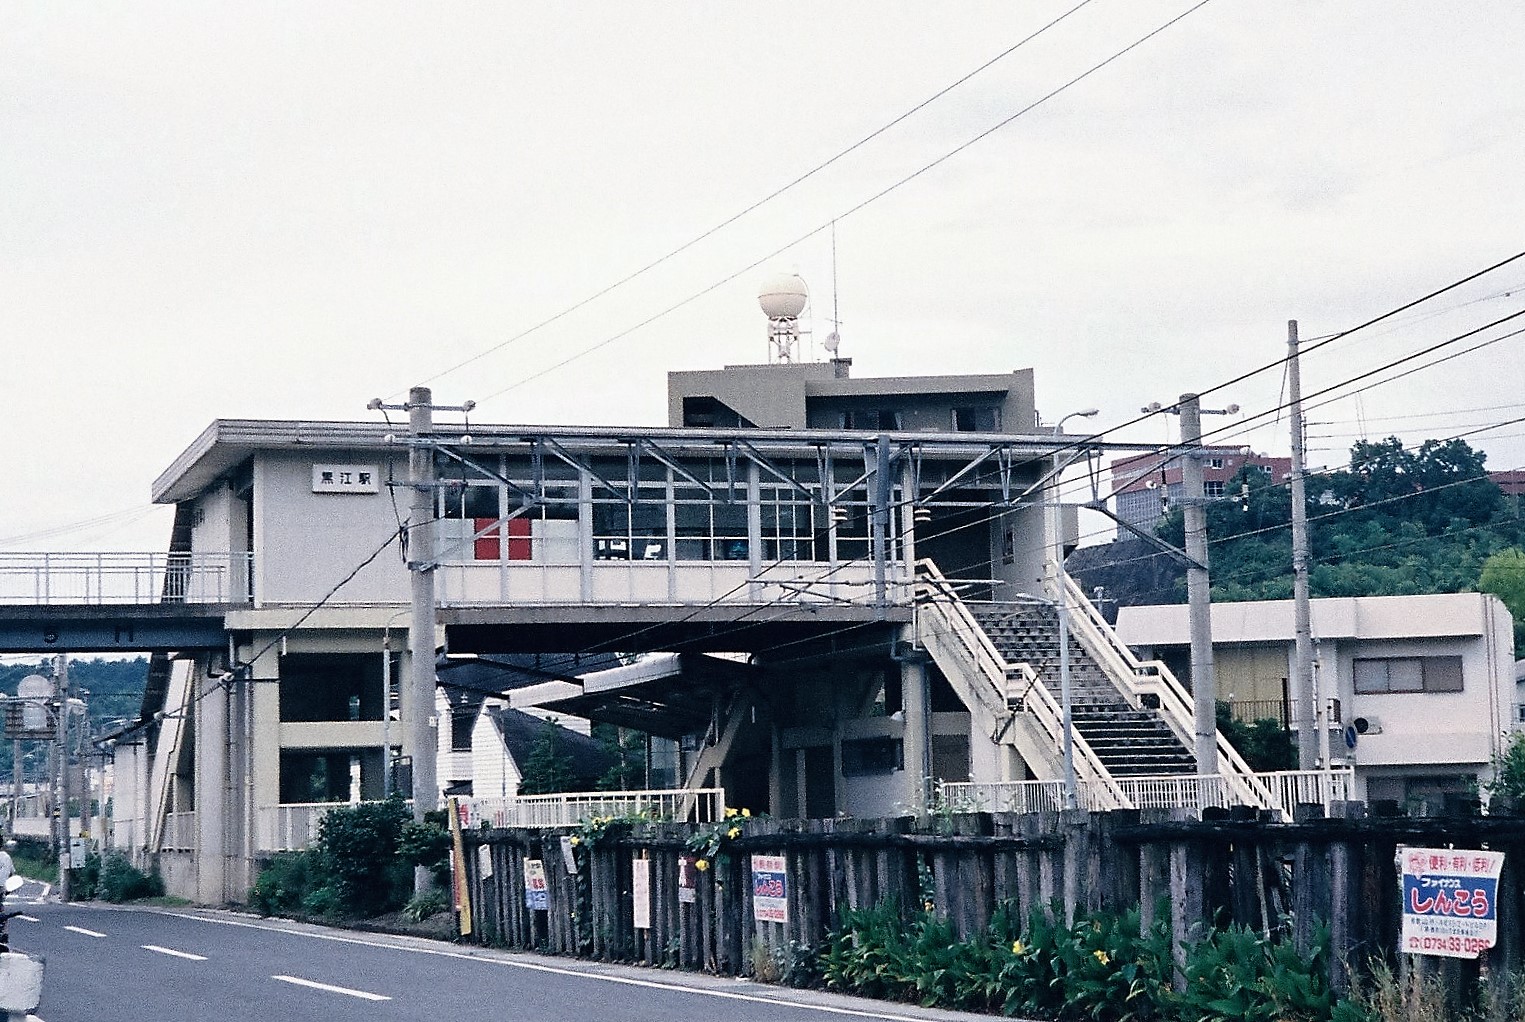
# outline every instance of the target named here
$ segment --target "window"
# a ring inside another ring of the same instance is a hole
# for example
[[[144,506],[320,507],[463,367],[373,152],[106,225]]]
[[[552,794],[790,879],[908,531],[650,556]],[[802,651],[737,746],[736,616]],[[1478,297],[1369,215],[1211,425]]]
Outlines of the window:
[[[450,716],[451,732],[451,752],[472,752],[472,738],[477,716],[475,710],[453,710]]]
[[[1225,490],[1225,485],[1223,481],[1213,480],[1204,481],[1204,496],[1211,498],[1216,498],[1224,496]]]
[[[872,410],[848,410],[841,413],[841,428],[851,430],[899,430],[901,426],[901,417],[898,411],[890,409],[876,409]]]
[[[844,776],[862,776],[886,774],[903,769],[903,745],[901,739],[885,738],[847,740],[842,742],[842,768]]]
[[[1424,657],[1372,659],[1357,659],[1353,661],[1354,690],[1358,694],[1388,694],[1418,692],[1459,692],[1463,690],[1461,656]]]
[[[1212,469],[1221,469],[1225,467],[1225,460],[1221,457],[1210,457],[1205,460],[1205,467]]]
[[[965,432],[999,432],[1001,428],[1000,407],[967,407],[965,408],[954,408],[952,414],[952,427],[954,431]]]

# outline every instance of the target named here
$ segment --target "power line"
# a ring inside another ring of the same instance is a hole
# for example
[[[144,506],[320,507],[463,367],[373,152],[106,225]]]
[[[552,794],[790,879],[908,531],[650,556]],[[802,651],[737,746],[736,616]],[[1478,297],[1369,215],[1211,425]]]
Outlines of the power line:
[[[428,384],[494,353],[545,328],[629,283],[707,239],[788,192],[908,119],[936,101],[979,75],[1090,4],[1092,0],[1082,1],[972,70],[868,134],[759,199],[673,249],[551,316],[476,354],[422,381]]]
[[[849,208],[756,260],[626,329],[603,339],[547,367],[487,395],[482,401],[493,399],[552,373],[629,335],[739,278],[830,227],[835,221],[852,216],[993,134],[1112,63],[1203,7],[1212,0],[1200,0],[1196,4],[1059,86],[956,147]]]

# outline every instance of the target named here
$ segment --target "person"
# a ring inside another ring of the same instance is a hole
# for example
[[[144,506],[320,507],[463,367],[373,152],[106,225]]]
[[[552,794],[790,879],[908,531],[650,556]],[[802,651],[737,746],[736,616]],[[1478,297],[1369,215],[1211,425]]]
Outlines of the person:
[[[16,846],[14,839],[5,840],[0,847],[0,892],[4,891],[4,885],[16,871],[9,850]]]

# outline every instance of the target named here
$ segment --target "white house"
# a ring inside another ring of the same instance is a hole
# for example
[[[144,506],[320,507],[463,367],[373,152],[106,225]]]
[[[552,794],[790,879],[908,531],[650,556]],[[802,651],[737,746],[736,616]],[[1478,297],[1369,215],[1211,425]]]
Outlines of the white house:
[[[1311,601],[1317,693],[1329,709],[1329,754],[1333,763],[1354,765],[1358,797],[1439,809],[1449,796],[1466,796],[1491,777],[1492,766],[1518,716],[1512,652],[1512,617],[1499,599],[1488,594],[1458,594],[1318,599]],[[1214,603],[1211,619],[1218,694],[1241,719],[1272,718],[1297,728],[1295,695],[1287,689],[1294,655],[1294,614],[1292,600]],[[1122,607],[1116,627],[1121,638],[1143,656],[1161,659],[1185,681],[1190,676],[1188,608],[1184,605]]]

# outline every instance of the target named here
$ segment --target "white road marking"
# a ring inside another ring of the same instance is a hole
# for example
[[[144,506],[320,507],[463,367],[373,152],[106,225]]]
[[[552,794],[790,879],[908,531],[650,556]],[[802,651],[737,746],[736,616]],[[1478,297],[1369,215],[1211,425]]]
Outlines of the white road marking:
[[[104,938],[106,934],[88,929],[70,925],[65,925],[63,929],[83,935],[98,938]]]
[[[41,922],[39,918],[24,914],[17,914],[14,918],[32,923],[36,923]]]
[[[156,945],[140,945],[143,949],[175,957],[193,961],[207,961],[208,957]]]
[[[271,979],[318,990],[346,995],[370,1001],[387,1001],[392,999],[388,996],[337,986],[285,975],[274,975]]]
[[[704,988],[674,983],[600,974],[595,972],[535,963],[487,957],[481,955],[360,938],[310,932],[203,915],[191,915],[186,917],[209,923],[281,933],[293,936],[452,959],[546,973],[581,979],[729,1000],[791,1008],[828,1014],[869,1019],[915,1022],[929,1018],[894,1002],[885,1002],[883,1009],[873,1011],[808,1003],[791,999]],[[288,978],[288,982],[305,982]]]

